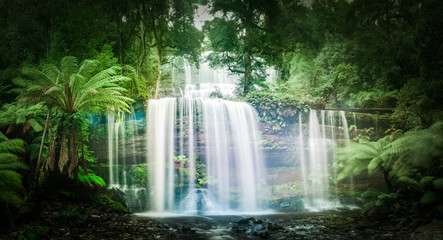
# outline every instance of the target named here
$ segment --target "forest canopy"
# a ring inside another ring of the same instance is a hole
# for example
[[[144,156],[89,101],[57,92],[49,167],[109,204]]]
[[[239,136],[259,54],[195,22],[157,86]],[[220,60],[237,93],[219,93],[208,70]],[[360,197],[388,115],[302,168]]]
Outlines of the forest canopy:
[[[0,76],[2,96],[0,102],[12,102],[16,94],[11,80],[20,75],[20,69],[24,66],[40,65],[59,62],[64,56],[75,56],[80,60],[95,59],[99,61],[103,70],[117,64],[121,66],[121,73],[132,79],[119,85],[128,89],[127,96],[136,99],[157,98],[168,73],[164,66],[178,56],[185,57],[190,63],[199,64],[202,51],[212,51],[208,58],[212,66],[226,66],[233,72],[241,75],[240,91],[244,96],[250,91],[268,89],[323,104],[328,107],[351,108],[395,108],[396,114],[411,127],[417,125],[429,126],[441,117],[442,61],[442,38],[443,20],[439,16],[442,2],[437,0],[400,1],[330,0],[298,1],[294,0],[270,1],[237,0],[229,1],[194,1],[190,0],[158,1],[83,1],[0,1],[1,20],[0,37]],[[205,4],[206,14],[212,15],[200,31],[194,24],[199,4]],[[267,66],[274,66],[278,72],[278,82],[272,86],[264,82]]]

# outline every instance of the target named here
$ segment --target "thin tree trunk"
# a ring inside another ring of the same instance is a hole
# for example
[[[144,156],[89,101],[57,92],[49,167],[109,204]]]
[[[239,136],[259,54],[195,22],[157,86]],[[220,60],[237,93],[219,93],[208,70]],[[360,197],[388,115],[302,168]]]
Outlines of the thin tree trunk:
[[[45,124],[45,125],[41,141],[38,158],[35,171],[34,185],[35,191],[38,187],[38,182],[41,165],[41,160],[43,147],[48,127],[51,108],[49,108],[46,119]]]
[[[141,48],[141,53],[139,57],[138,56],[137,69],[137,75],[140,80],[141,78],[141,69],[143,65],[146,55],[147,50],[146,47],[146,31],[147,33],[146,27],[143,21],[142,12],[144,11],[143,6],[141,3],[139,13],[140,26],[141,36],[140,34]]]
[[[242,94],[246,95],[248,92],[250,88],[252,80],[252,66],[251,62],[250,45],[249,41],[250,35],[250,31],[248,27],[246,27],[245,30],[245,52],[243,58],[244,56],[245,70],[245,74],[244,93]]]
[[[84,140],[82,131],[80,132],[81,138],[81,150],[82,156],[80,161],[80,165],[81,164],[86,176],[88,176],[88,171],[86,165],[84,150]]]
[[[160,84],[161,76],[161,66],[162,62],[161,60],[162,56],[162,52],[160,48],[158,46],[158,55],[157,72],[156,86],[155,90],[154,99],[157,99],[158,95],[159,88]]]
[[[247,51],[244,55],[245,67],[245,75],[244,92],[245,96],[248,92],[251,86],[252,79],[251,74],[252,73],[251,58],[250,54]]]

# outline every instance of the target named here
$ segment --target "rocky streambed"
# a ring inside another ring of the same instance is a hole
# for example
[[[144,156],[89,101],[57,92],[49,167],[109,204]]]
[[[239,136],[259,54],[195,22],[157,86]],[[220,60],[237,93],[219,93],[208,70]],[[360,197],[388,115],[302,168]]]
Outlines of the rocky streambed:
[[[413,233],[413,229],[394,227],[384,219],[377,219],[364,217],[357,211],[340,211],[272,214],[260,215],[186,216],[154,217],[143,216],[134,214],[123,214],[103,211],[79,205],[72,205],[68,207],[64,206],[53,207],[47,211],[43,211],[39,221],[35,221],[7,234],[0,235],[0,239],[57,239],[70,240],[89,239],[93,240],[108,239],[124,240],[129,239],[178,239],[182,240],[189,239],[273,239],[365,239],[423,239]],[[61,212],[58,208],[69,209]],[[441,224],[433,229],[438,229]]]

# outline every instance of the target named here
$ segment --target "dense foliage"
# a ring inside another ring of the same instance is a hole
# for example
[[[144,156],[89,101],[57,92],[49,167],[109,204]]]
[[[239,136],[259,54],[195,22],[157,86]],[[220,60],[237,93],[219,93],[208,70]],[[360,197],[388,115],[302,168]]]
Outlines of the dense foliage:
[[[264,65],[275,65],[279,71],[279,90],[302,99],[309,95],[312,99],[324,101],[328,107],[396,108],[396,115],[405,121],[409,128],[419,125],[429,126],[438,119],[441,119],[442,97],[439,91],[443,86],[441,71],[441,58],[443,53],[440,42],[443,38],[443,21],[437,17],[442,6],[441,1],[433,0],[407,1],[376,1],[314,0],[309,6],[300,1],[213,1],[213,12],[220,12],[213,20],[206,23],[204,29],[210,41],[210,48],[213,52],[209,58],[213,65],[229,66],[230,71],[244,73],[243,87],[245,93],[251,90],[254,85],[263,85]]]
[[[393,212],[405,211],[405,209],[431,209],[436,206],[442,201],[443,187],[443,166],[442,162],[443,156],[443,122],[439,121],[427,129],[417,129],[411,130],[403,134],[398,130],[387,136],[377,141],[369,141],[365,139],[359,139],[357,143],[352,142],[340,151],[338,155],[344,166],[339,175],[339,181],[351,175],[358,175],[365,171],[371,174],[381,171],[388,189],[383,191],[382,189],[371,189],[363,193],[361,196],[372,200],[367,202],[363,210],[367,211],[376,207],[390,207]],[[394,206],[394,200],[398,206]]]
[[[284,130],[289,119],[294,120],[297,112],[315,108],[362,108],[391,110],[406,133],[397,132],[376,141],[359,137],[341,151],[341,179],[367,171],[371,173],[381,172],[389,189],[368,190],[363,196],[369,199],[366,209],[388,205],[394,211],[392,201],[400,202],[401,208],[422,209],[434,207],[442,201],[442,164],[443,74],[443,19],[441,15],[443,1],[439,0],[231,0],[130,0],[126,1],[110,0],[49,0],[45,1],[3,0],[0,5],[0,212],[9,225],[13,225],[13,211],[27,203],[43,197],[42,190],[51,178],[54,183],[64,177],[92,188],[99,189],[107,184],[89,169],[93,158],[88,150],[88,113],[144,109],[148,99],[162,97],[170,85],[167,81],[174,63],[188,62],[198,66],[202,50],[210,51],[206,60],[213,66],[224,67],[241,76],[240,95],[258,110],[260,118],[276,132]],[[204,25],[201,31],[194,26],[194,15],[200,4],[205,4],[211,17]],[[199,187],[205,187],[209,182],[203,162],[198,164],[195,178]],[[177,173],[189,178],[186,168],[186,157],[176,156]],[[143,182],[146,178],[146,165],[133,168],[134,181]],[[266,69],[272,65],[278,72],[277,83],[265,82]],[[97,200],[98,205],[115,205],[110,199],[104,197]]]

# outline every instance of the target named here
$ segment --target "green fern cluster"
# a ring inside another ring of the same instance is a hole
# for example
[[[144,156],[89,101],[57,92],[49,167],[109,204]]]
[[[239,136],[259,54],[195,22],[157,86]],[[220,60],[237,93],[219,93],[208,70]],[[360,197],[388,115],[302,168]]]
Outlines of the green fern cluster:
[[[376,207],[382,205],[386,199],[393,199],[391,198],[385,198],[387,194],[397,197],[401,194],[403,196],[412,196],[423,205],[433,204],[443,200],[443,122],[438,122],[427,129],[417,129],[409,131],[399,137],[394,134],[385,137],[375,142],[365,141],[358,143],[351,143],[347,146],[338,152],[338,159],[343,162],[344,167],[339,174],[339,179],[341,180],[351,175],[357,175],[366,170],[371,174],[381,171],[389,188],[389,193],[380,193],[370,203],[366,208]],[[372,192],[362,197],[371,197]]]
[[[352,93],[350,95],[350,99],[348,103],[348,104],[352,106],[353,105],[357,107],[393,107],[393,105],[395,105],[396,96],[399,92],[397,90],[391,91],[386,91],[375,89],[376,90],[368,91],[360,91],[356,94]]]
[[[28,105],[21,101],[20,102],[16,102],[8,104],[4,104],[0,110],[0,127],[8,127],[8,131],[11,131],[20,124],[22,127],[22,131],[25,132],[32,128],[35,132],[40,132],[43,130],[42,121],[43,121],[40,115],[42,113],[42,109],[44,109],[43,105],[39,104],[32,105]]]
[[[388,148],[389,143],[392,141],[392,136],[387,136],[375,142],[369,141],[362,139],[360,143],[351,142],[345,147],[341,149],[337,150],[337,160],[344,162],[344,166],[338,176],[338,180],[342,180],[347,177],[351,175],[358,175],[366,170],[371,174],[375,173],[380,169],[388,169],[391,167],[392,163],[390,156],[386,155],[385,152]]]
[[[8,206],[9,205],[16,207],[20,207],[23,203],[23,199],[22,194],[24,190],[22,184],[21,175],[16,171],[28,168],[24,164],[19,162],[19,158],[16,154],[24,151],[24,142],[19,139],[8,139],[4,134],[0,132],[0,204]]]

